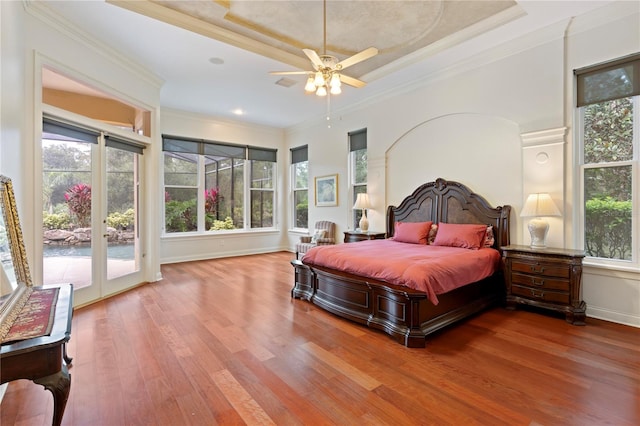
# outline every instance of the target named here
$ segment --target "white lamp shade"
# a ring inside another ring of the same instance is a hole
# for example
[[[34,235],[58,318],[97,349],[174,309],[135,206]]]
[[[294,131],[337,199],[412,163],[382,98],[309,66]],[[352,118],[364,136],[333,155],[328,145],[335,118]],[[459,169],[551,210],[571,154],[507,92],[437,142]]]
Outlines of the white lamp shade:
[[[535,217],[528,223],[528,228],[531,238],[531,247],[536,248],[542,248],[546,247],[546,237],[549,229],[549,225],[547,221],[541,218],[545,216],[561,216],[560,212],[548,193],[536,193],[528,196],[524,206],[520,214],[521,217]]]
[[[358,193],[357,196],[353,209],[369,209],[371,206],[368,195],[367,193]]]
[[[529,195],[520,214],[521,217],[531,217],[554,216],[561,216],[561,213],[553,201],[550,195],[546,193],[535,193]]]
[[[369,223],[366,214],[366,209],[369,209],[371,206],[369,199],[368,194],[364,193],[358,193],[357,196],[356,201],[352,209],[359,209],[363,211],[361,219],[359,223],[360,230],[364,232],[368,232]]]

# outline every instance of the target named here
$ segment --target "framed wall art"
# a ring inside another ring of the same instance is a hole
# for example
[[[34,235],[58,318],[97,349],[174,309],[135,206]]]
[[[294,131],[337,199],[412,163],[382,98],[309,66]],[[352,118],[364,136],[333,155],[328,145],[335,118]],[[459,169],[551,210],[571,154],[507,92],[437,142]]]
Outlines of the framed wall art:
[[[338,194],[337,190],[338,186],[338,175],[334,174],[315,178],[315,205],[320,207],[325,206],[338,206]]]

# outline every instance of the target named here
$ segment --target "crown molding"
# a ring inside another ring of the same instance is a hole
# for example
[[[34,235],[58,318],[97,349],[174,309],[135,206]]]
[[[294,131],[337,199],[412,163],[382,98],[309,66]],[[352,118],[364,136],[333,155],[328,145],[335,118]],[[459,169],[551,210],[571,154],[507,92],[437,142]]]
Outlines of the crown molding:
[[[578,16],[567,30],[567,35],[571,36],[600,27],[630,16],[640,14],[640,2],[633,0],[621,0],[612,2],[599,8]]]
[[[128,71],[134,74],[142,80],[159,89],[164,84],[164,80],[149,70],[125,56],[121,54],[116,50],[92,37],[91,35],[79,29],[73,24],[58,14],[50,8],[46,6],[45,2],[29,0],[23,0],[24,9],[26,13],[44,23],[53,29],[81,44],[86,46],[90,49],[108,60],[117,64]]]
[[[204,36],[281,62],[303,70],[309,69],[309,61],[297,55],[275,48],[264,43],[196,18],[153,2],[145,0],[134,1],[116,0],[106,0],[106,2],[128,10]]]

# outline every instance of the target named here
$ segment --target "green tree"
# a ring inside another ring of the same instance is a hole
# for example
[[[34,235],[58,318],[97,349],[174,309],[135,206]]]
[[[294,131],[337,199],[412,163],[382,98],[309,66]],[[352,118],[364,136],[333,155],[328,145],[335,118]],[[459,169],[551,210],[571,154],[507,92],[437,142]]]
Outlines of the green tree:
[[[589,255],[599,257],[630,260],[631,254],[632,179],[633,169],[630,165],[616,163],[633,160],[633,98],[622,98],[584,106],[584,162],[587,166],[584,171],[585,225],[585,249]]]

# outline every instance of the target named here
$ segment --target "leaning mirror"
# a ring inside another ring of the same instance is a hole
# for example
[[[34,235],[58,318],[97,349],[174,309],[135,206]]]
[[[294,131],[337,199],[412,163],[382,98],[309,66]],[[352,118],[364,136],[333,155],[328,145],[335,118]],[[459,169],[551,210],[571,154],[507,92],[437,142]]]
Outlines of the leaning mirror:
[[[16,206],[12,183],[10,178],[0,175],[0,262],[2,267],[0,271],[0,339],[6,334],[13,321],[28,298],[33,286],[29,270],[24,243]]]

